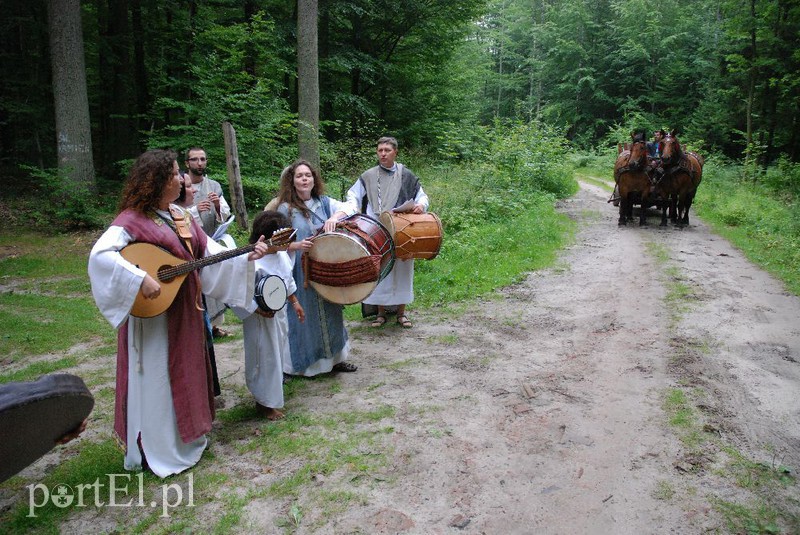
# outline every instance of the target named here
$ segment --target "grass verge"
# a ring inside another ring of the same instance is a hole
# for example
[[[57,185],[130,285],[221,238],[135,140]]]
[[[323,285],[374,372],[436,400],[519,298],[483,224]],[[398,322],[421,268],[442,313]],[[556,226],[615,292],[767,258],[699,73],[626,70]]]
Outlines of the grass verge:
[[[790,196],[781,196],[761,183],[741,180],[736,167],[720,165],[711,160],[704,168],[703,178],[693,207],[702,219],[717,232],[743,251],[748,258],[784,282],[789,291],[800,296],[800,201]]]

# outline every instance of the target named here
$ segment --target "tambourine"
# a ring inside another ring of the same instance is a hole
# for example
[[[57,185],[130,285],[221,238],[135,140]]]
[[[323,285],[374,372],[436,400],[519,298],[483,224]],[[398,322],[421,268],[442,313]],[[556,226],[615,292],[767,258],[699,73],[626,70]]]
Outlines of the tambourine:
[[[286,286],[282,278],[276,275],[268,275],[259,279],[255,285],[255,289],[254,298],[259,308],[265,312],[275,312],[282,309],[285,305],[287,301],[288,294]]]

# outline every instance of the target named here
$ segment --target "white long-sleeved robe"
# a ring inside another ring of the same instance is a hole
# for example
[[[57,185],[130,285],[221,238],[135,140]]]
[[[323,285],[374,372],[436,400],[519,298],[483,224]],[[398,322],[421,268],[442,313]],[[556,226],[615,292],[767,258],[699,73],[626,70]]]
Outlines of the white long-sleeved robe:
[[[287,314],[288,304],[275,314],[273,318],[267,318],[254,312],[259,307],[252,298],[250,304],[245,308],[236,307],[232,310],[243,322],[246,384],[258,403],[266,407],[278,409],[284,407],[283,382],[283,363],[290,358],[289,338]],[[255,261],[255,281],[266,275],[276,275],[282,278],[286,286],[287,296],[294,294],[297,288],[292,273],[293,261],[286,252],[280,251],[275,254],[270,254]]]
[[[168,365],[167,313],[151,318],[139,318],[128,316],[146,273],[124,259],[119,251],[131,242],[132,238],[122,226],[111,226],[96,242],[89,256],[89,275],[95,300],[100,311],[116,330],[129,318],[128,345],[129,360],[128,366],[127,432],[124,465],[127,470],[141,469],[142,460],[137,441],[139,435],[149,468],[158,476],[164,477],[181,472],[198,462],[207,444],[205,435],[189,443],[183,442],[178,431],[176,416],[173,405]],[[254,267],[245,256],[241,256],[202,268],[200,278],[204,293],[231,304],[246,306],[253,296]],[[207,240],[206,257],[225,250],[212,240]]]
[[[387,276],[379,282],[377,286],[369,296],[363,300],[363,303],[372,305],[389,306],[409,304],[413,301],[414,295],[413,287],[414,259],[403,260],[397,259],[393,268]],[[360,200],[367,194],[362,182],[358,180],[347,193],[347,202],[352,208],[357,210],[360,205]],[[414,199],[415,203],[423,205],[426,212],[429,205],[429,199],[421,186]],[[376,213],[373,207],[368,202],[366,213],[369,216],[379,220],[380,213]]]

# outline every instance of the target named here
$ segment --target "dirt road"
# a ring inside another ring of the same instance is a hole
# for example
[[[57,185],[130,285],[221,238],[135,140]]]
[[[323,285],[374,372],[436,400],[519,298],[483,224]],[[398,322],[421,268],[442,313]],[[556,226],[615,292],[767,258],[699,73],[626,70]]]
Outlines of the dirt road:
[[[407,534],[527,534],[800,533],[800,493],[794,472],[800,465],[800,301],[695,218],[688,229],[660,228],[654,216],[649,227],[618,227],[616,210],[606,203],[607,192],[584,183],[579,193],[559,207],[580,224],[577,238],[554,267],[476,303],[411,313],[416,327],[406,331],[390,323],[378,331],[356,321],[349,325],[357,373],[306,381],[288,399],[286,421],[270,424],[257,419],[244,383],[241,339],[216,345],[227,410],[215,425],[210,450],[195,470],[195,509],[176,510],[172,519],[159,518],[157,510],[106,508],[75,511],[59,523],[62,533],[138,529],[159,531],[200,525],[234,533]],[[289,454],[276,463],[272,450],[297,437],[315,444],[330,442],[358,450],[343,453],[316,474],[303,471],[310,461]],[[95,411],[106,414],[87,431],[87,439],[110,432],[110,395]],[[276,495],[267,490],[295,475],[294,487]],[[53,461],[45,460],[29,470],[34,482]],[[112,378],[112,358],[102,360]],[[170,481],[185,483],[183,473]]]
[[[605,203],[608,193],[584,183],[579,194],[560,207],[581,224],[577,239],[556,266],[475,305],[462,314],[417,313],[415,329],[358,330],[353,339],[361,371],[343,378],[349,392],[366,392],[369,385],[381,384],[354,404],[389,403],[398,409],[394,419],[392,483],[375,487],[366,503],[327,523],[320,533],[553,533],[566,534],[743,532],[746,528],[774,526],[787,533],[800,531],[797,483],[771,484],[800,466],[800,301],[695,218],[688,229],[660,228],[655,217],[650,227],[617,227],[615,210]],[[762,506],[777,513],[760,517],[755,511]]]

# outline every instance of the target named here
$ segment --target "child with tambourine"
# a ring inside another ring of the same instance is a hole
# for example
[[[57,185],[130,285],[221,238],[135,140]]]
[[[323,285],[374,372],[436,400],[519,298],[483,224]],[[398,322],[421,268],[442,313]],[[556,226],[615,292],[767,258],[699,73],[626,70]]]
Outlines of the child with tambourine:
[[[270,420],[280,420],[284,415],[281,410],[284,406],[283,383],[283,361],[289,357],[288,321],[285,303],[290,303],[300,322],[304,321],[305,313],[295,294],[296,284],[292,275],[292,261],[282,244],[271,247],[273,254],[269,254],[255,262],[255,295],[247,309],[234,307],[233,311],[243,322],[246,384],[256,400],[256,412]],[[290,221],[281,213],[274,211],[264,211],[255,218],[250,239],[250,244],[263,235],[268,241],[275,238],[280,230],[291,227]]]

